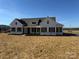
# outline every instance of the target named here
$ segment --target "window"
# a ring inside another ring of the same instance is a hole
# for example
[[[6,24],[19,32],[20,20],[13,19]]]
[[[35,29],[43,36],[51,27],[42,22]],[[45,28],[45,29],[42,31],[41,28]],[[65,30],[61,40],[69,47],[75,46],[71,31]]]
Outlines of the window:
[[[62,27],[56,27],[56,32],[62,32]]]
[[[40,28],[37,28],[37,32],[40,32]]]
[[[49,32],[55,32],[55,27],[49,27]]]
[[[36,24],[36,22],[32,22],[32,24]]]
[[[32,32],[36,32],[36,28],[32,28]]]
[[[17,32],[21,32],[23,30],[21,28],[17,28]]]
[[[16,31],[15,28],[11,28],[11,31],[14,32]]]
[[[42,27],[44,28],[41,28],[41,32],[47,32],[47,28],[46,27]]]

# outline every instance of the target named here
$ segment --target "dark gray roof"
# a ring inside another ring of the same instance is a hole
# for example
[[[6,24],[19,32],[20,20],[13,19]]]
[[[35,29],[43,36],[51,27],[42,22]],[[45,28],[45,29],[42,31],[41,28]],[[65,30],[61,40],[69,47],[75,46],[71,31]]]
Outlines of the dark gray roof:
[[[36,19],[37,20],[42,19],[42,20],[47,18],[49,18],[48,17],[40,17],[36,18],[20,18],[23,20],[35,20]],[[51,19],[55,20],[56,17],[49,17],[50,18]]]
[[[18,20],[19,22],[25,26],[27,26],[27,23],[26,22],[22,20]]]

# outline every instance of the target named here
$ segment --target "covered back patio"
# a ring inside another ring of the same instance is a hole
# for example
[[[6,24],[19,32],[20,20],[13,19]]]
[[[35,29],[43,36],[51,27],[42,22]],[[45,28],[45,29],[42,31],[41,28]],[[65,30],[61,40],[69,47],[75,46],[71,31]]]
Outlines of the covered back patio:
[[[41,35],[53,35],[62,34],[63,32],[63,28],[61,27],[48,27],[36,26],[28,26],[24,27],[12,27],[11,29],[11,33],[14,34],[27,34],[28,36],[28,34]]]
[[[29,27],[24,27],[24,32],[23,30],[24,34],[30,34],[43,35],[54,35],[62,33],[63,31],[62,27],[46,27],[34,26],[36,27],[33,26]]]

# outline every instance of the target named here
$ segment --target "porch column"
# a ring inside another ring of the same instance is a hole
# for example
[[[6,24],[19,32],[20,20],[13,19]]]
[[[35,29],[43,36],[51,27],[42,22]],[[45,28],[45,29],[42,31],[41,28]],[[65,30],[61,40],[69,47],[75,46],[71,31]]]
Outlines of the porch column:
[[[17,27],[15,27],[15,31],[17,34]]]
[[[62,28],[62,34],[63,32],[63,26]]]
[[[56,31],[56,25],[55,28],[55,36],[57,32]]]
[[[47,32],[49,32],[49,27],[47,27]]]

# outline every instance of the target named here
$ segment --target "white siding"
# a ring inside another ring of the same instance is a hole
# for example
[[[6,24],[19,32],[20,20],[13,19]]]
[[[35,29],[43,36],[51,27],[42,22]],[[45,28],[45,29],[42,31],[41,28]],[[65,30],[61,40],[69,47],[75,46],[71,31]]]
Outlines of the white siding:
[[[23,26],[18,20],[14,20],[10,25],[12,27],[22,27]],[[17,21],[17,25],[15,24]]]
[[[16,30],[15,32],[12,32],[12,31],[9,33],[14,34],[22,34],[23,33],[23,26],[18,20],[14,20],[10,25],[11,28],[13,28],[13,26]],[[17,32],[17,31],[17,29],[19,26],[22,30],[21,32]],[[17,26],[16,24],[17,21]]]

